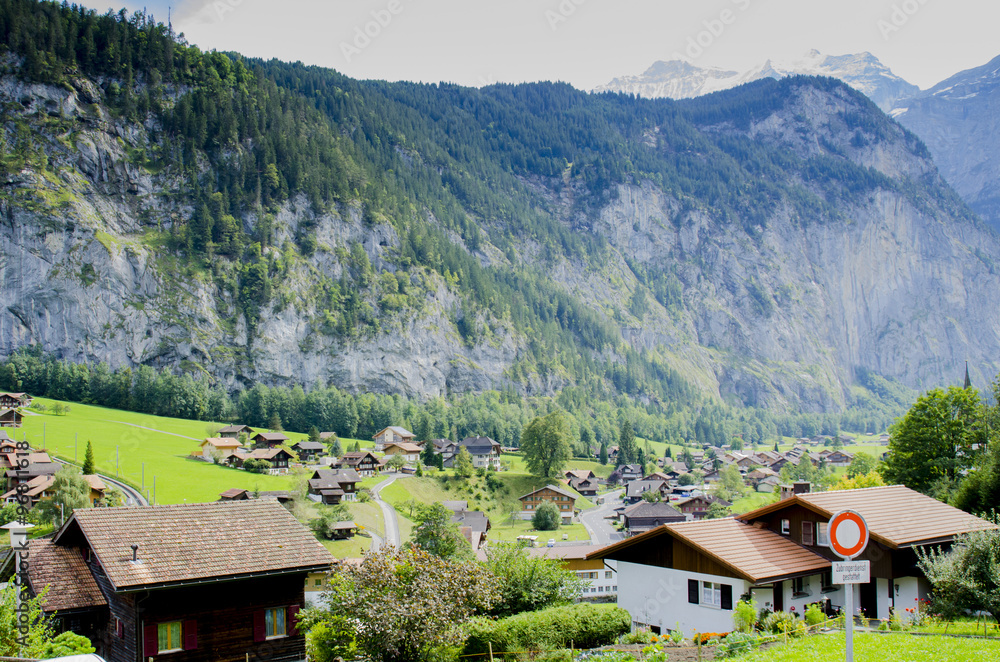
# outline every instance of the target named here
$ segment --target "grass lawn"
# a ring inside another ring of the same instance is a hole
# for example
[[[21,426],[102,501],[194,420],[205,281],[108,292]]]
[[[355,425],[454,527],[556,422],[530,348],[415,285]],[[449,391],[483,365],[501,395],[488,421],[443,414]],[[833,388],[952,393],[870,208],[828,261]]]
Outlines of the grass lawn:
[[[758,508],[771,502],[773,498],[773,494],[769,493],[749,492],[747,496],[742,497],[734,502],[731,511],[734,514],[742,514]]]
[[[264,491],[293,489],[297,476],[270,476],[250,473],[189,459],[190,454],[198,449],[198,442],[224,425],[206,422],[153,416],[68,402],[72,410],[66,415],[25,415],[22,428],[15,431],[19,440],[25,437],[34,448],[46,448],[49,453],[62,459],[82,464],[87,441],[92,441],[97,468],[104,474],[118,477],[139,487],[146,486],[151,497],[154,476],[156,485],[156,504],[216,501],[221,493],[231,488],[259,489]],[[302,434],[286,433],[293,441],[307,438]],[[35,398],[49,407],[57,401]]]
[[[854,658],[856,662],[965,662],[973,660],[1000,660],[1000,642],[902,634],[856,633],[854,644]],[[826,635],[822,634],[801,639],[741,658],[747,662],[801,662],[805,660],[832,661],[845,659],[845,639],[843,633]]]
[[[950,634],[973,635],[993,637],[1000,637],[1000,626],[991,620],[986,623],[985,628],[983,620],[973,621],[967,620],[947,624],[941,623],[933,623],[914,628],[915,631],[921,632],[941,634],[947,633]]]
[[[324,540],[320,541],[335,558],[359,558],[363,557],[365,552],[371,547],[372,541],[370,537],[356,535],[350,539],[333,541],[329,540]]]
[[[512,520],[507,519],[502,522],[495,521],[488,535],[489,539],[495,541],[500,540],[511,541],[522,535],[538,535],[538,544],[543,546],[551,537],[557,541],[563,541],[563,534],[567,535],[567,540],[574,541],[589,542],[590,538],[584,526],[579,522],[568,525],[561,525],[556,531],[537,531],[533,529],[530,520]]]

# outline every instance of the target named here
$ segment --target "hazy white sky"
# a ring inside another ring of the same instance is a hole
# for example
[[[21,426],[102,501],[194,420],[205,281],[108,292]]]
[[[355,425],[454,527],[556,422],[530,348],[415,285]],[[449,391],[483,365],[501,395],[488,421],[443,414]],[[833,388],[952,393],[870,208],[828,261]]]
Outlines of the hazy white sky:
[[[656,60],[673,58],[674,54],[695,54],[692,63],[745,71],[767,59],[793,60],[813,48],[829,55],[870,51],[899,75],[924,89],[959,71],[983,64],[1000,54],[1000,3],[995,0],[586,0],[286,0],[152,0],[112,5],[135,10],[145,7],[164,22],[170,5],[175,30],[203,49],[232,50],[248,55],[328,66],[353,77],[394,80],[449,81],[472,86],[504,81],[564,80],[586,90],[620,75],[640,73]],[[101,12],[112,6],[105,0],[83,0]]]

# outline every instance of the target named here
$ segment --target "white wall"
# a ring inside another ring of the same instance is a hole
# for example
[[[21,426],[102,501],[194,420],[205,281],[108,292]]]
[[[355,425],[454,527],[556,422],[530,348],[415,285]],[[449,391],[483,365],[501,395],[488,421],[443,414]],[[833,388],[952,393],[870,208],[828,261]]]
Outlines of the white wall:
[[[929,591],[929,587],[927,582],[924,578],[910,577],[902,577],[894,579],[894,597],[893,601],[895,610],[903,620],[912,618],[912,613],[906,612],[906,609],[915,609],[918,605],[917,599],[927,599]],[[895,591],[895,586],[899,587],[898,591]]]
[[[598,570],[585,570],[575,571],[578,576],[585,575],[591,572],[598,572],[598,579],[583,579],[586,583],[585,589],[580,597],[587,598],[616,595],[618,591],[618,577],[615,569],[617,562],[613,560],[605,560],[605,566]],[[611,577],[606,576],[610,572]]]
[[[661,627],[661,633],[679,627],[688,637],[695,628],[700,632],[728,632],[733,630],[733,611],[688,603],[688,580],[708,581],[731,585],[734,605],[749,588],[749,584],[743,580],[618,561],[618,605],[628,611],[634,622]]]

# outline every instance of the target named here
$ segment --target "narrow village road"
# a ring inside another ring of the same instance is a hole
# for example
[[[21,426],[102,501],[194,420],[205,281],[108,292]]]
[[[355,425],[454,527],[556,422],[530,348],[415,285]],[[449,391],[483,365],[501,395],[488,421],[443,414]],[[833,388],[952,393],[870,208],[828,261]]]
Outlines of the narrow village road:
[[[196,441],[201,441],[201,439],[175,433],[169,432],[135,424],[119,421],[105,420],[108,422],[124,425],[150,431]]]
[[[604,504],[583,512],[580,516],[581,521],[591,536],[591,543],[600,547],[622,539],[622,534],[616,531],[609,520],[604,519],[606,515],[611,515],[616,507],[621,505],[622,488],[604,495]]]
[[[400,536],[397,515],[395,509],[389,504],[381,499],[380,494],[381,490],[396,480],[400,476],[393,476],[375,486],[372,490],[373,499],[379,506],[382,511],[385,528],[384,544],[390,545],[399,548],[402,543]]]

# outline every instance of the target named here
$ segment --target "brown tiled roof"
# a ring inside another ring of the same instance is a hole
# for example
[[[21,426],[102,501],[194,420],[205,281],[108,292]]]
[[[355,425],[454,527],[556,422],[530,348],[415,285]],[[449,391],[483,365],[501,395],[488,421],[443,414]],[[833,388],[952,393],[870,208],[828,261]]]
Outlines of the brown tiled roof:
[[[133,508],[98,508],[77,510],[55,537],[56,544],[76,530],[82,531],[116,590],[133,590],[144,586],[252,575],[259,573],[279,573],[330,565],[333,556],[277,500],[249,500]],[[138,544],[139,563],[131,563],[132,543]]]
[[[765,583],[781,579],[812,574],[828,569],[830,561],[810,550],[770,530],[759,528],[732,518],[725,518],[665,524],[648,532],[607,547],[587,558],[614,558],[615,550],[635,545],[657,545],[656,537],[670,535],[688,544],[753,583]]]
[[[26,483],[28,490],[25,494],[30,497],[40,496],[45,490],[50,488],[55,481],[55,475],[42,475],[31,479]],[[83,477],[87,482],[92,490],[102,493],[106,491],[107,486],[99,476],[95,475],[84,475]],[[3,494],[1,498],[6,499],[17,495],[17,490],[15,489]]]
[[[232,488],[220,494],[220,497],[224,498],[231,499],[240,495],[248,492],[248,490],[243,488]]]
[[[211,444],[212,446],[217,448],[221,447],[232,448],[239,448],[241,445],[237,439],[231,438],[209,437],[204,440],[199,446],[203,447],[207,444]]]
[[[393,442],[385,445],[386,450],[387,454],[390,447],[396,447],[408,453],[413,453],[420,452],[421,448],[414,444],[406,442]]]
[[[290,439],[282,433],[278,432],[261,432],[253,436],[254,440],[259,438],[268,441],[284,441]]]
[[[871,537],[893,548],[951,540],[956,535],[975,530],[997,528],[991,523],[901,485],[851,490],[843,490],[800,494],[740,516],[742,520],[751,521],[757,517],[794,504],[800,504],[828,518],[839,510],[850,509],[860,513],[868,525]]]
[[[37,595],[47,586],[50,586],[44,602],[45,612],[60,611],[103,606],[107,603],[81,554],[79,549],[54,545],[51,539],[36,539],[29,542],[29,557],[28,572],[31,589]]]

